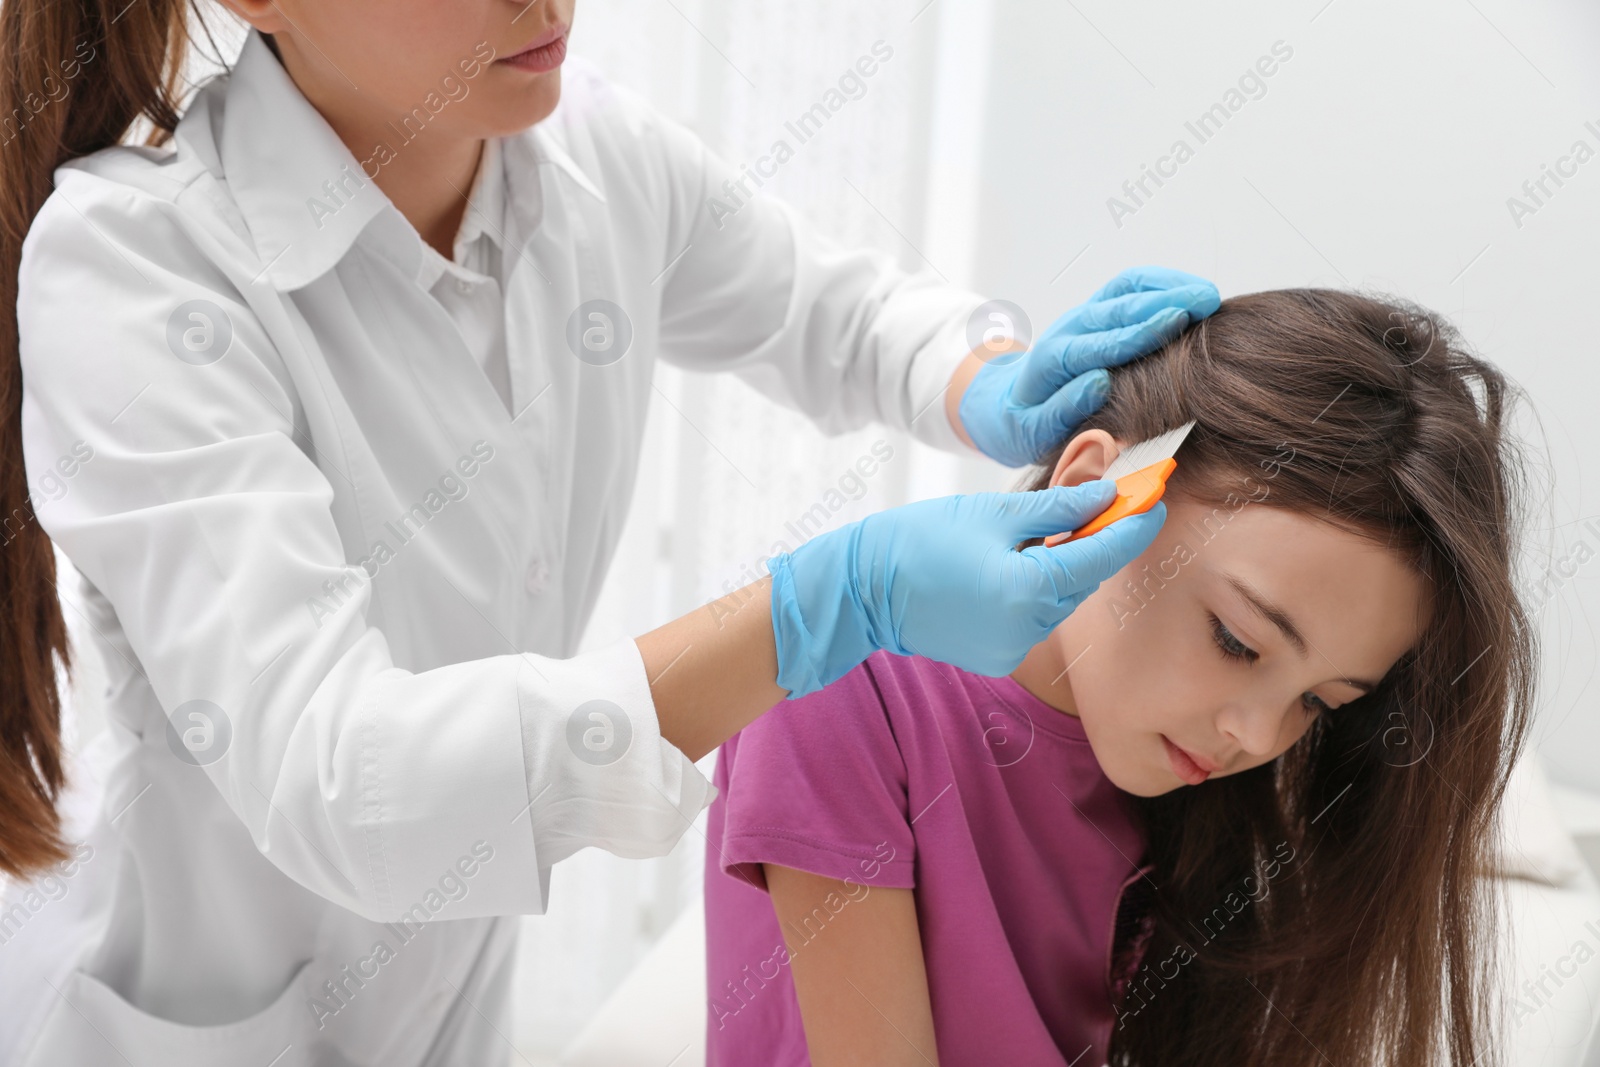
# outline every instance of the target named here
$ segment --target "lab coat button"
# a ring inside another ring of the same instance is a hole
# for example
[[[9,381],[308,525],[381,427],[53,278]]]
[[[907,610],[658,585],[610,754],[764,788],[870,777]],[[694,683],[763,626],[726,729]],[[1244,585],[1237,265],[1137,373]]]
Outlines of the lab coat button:
[[[537,595],[543,591],[549,579],[549,569],[542,559],[535,559],[528,568],[525,581],[525,587],[528,593]]]
[[[458,279],[456,284],[459,293],[466,294],[470,292],[472,288],[471,282],[465,279]]]

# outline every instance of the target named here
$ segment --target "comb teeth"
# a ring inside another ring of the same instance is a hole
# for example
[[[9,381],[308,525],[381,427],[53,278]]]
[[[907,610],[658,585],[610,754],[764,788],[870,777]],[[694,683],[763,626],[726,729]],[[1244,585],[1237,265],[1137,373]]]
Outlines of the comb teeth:
[[[1129,446],[1116,457],[1101,477],[1113,481],[1155,463],[1173,456],[1196,424],[1196,420],[1190,420],[1182,426]]]

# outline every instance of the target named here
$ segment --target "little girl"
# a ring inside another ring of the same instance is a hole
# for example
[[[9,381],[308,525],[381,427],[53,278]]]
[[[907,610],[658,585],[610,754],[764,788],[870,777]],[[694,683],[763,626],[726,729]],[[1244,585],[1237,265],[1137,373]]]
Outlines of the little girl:
[[[983,677],[920,658],[879,653],[829,688],[781,706],[722,746],[707,858],[709,1065],[1227,1065],[1491,1063],[1486,865],[1494,811],[1530,714],[1533,643],[1511,576],[1519,462],[1501,423],[1510,386],[1494,367],[1467,354],[1448,325],[1419,308],[1334,291],[1290,290],[1236,297],[1156,354],[1115,371],[1109,401],[1049,457],[1029,489],[1096,479],[1124,446],[1196,419],[1166,493],[1163,532],[1145,554],[1104,584],[1008,677]]]

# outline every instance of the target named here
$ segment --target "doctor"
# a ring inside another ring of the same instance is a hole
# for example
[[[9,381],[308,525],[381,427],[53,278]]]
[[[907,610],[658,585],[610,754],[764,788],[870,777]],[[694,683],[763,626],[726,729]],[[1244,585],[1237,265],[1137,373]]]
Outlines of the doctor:
[[[710,798],[693,762],[780,699],[816,690],[881,648],[999,675],[1156,535],[1163,508],[1057,549],[1010,550],[1020,540],[1076,527],[1110,502],[1110,485],[932,500],[876,515],[775,558],[764,581],[636,639],[574,655],[627,513],[656,359],[703,371],[730,371],[834,431],[881,419],[930,443],[1025,465],[1101,402],[1107,366],[1137,356],[1218,304],[1212,285],[1172,271],[1129,271],[1058,322],[1022,358],[984,363],[967,334],[980,297],[902,273],[883,255],[834,247],[764,196],[715,217],[706,205],[729,173],[692,135],[586,70],[562,71],[573,0],[222,0],[253,28],[231,75],[205,83],[180,118],[164,75],[181,61],[186,0],[6,0],[0,114],[27,117],[0,149],[4,280],[15,283],[16,333],[5,329],[5,514],[0,870],[68,886],[60,898],[15,885],[0,923],[5,1062],[144,1065],[479,1064],[504,1061],[516,916],[544,910],[552,865],[587,845],[632,858],[666,853]],[[54,811],[64,783],[52,658],[67,653],[47,534],[79,568],[93,638],[107,667],[110,759],[84,836]],[[138,117],[171,134],[161,148],[114,147]]]

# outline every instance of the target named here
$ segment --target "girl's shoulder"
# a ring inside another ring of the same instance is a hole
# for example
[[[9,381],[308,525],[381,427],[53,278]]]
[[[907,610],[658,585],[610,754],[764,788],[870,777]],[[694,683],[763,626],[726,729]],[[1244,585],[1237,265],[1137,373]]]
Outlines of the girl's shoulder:
[[[972,764],[976,760],[991,766],[1006,766],[999,758],[1032,748],[1036,731],[1051,737],[1067,728],[1045,720],[1063,718],[1058,712],[1041,713],[1013,698],[1004,679],[987,678],[920,657],[878,652],[825,688],[796,699],[783,701],[744,729],[723,747],[728,762],[755,772],[762,785],[743,788],[791,788],[795,778],[856,788],[869,779],[902,796],[913,778],[947,781],[951,766]]]
[[[913,709],[923,713],[931,707],[954,707],[966,712],[977,706],[986,706],[1000,699],[996,689],[1004,680],[985,677],[921,656],[902,656],[880,651],[868,658],[859,668],[858,685],[869,686],[887,710]]]
[[[873,768],[873,777],[904,782],[905,770],[900,748],[915,717],[906,713],[916,700],[914,673],[907,673],[908,664],[892,662],[901,658],[879,652],[823,689],[778,704],[734,736],[722,749],[730,763],[735,754],[742,767],[764,762],[794,767],[816,762],[819,769],[837,763],[837,751],[848,751],[850,760]]]
[[[872,704],[891,714],[909,708],[924,709],[932,703],[942,702],[957,694],[969,700],[975,677],[948,665],[918,656],[902,656],[879,650],[824,689],[795,701],[799,705],[810,701],[810,706],[847,704],[854,708]]]
[[[901,758],[917,759],[916,754],[938,749],[983,720],[985,713],[997,704],[994,681],[921,656],[900,656],[881,650],[825,688],[785,704],[793,707],[782,715],[786,730],[815,735],[821,740],[847,735],[868,737],[885,747],[892,747]]]

